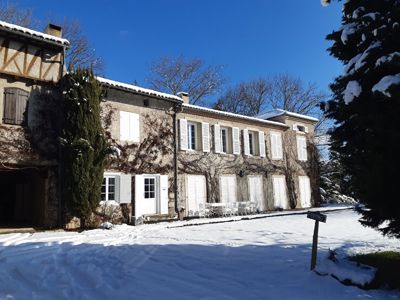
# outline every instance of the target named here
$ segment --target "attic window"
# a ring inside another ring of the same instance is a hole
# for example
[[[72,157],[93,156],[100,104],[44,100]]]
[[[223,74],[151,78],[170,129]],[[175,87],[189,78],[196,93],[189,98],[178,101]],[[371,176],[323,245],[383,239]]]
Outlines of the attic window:
[[[308,128],[305,126],[298,124],[293,124],[293,130],[296,131],[306,133],[308,133]]]
[[[301,125],[297,125],[297,130],[301,132],[306,132],[306,127]]]

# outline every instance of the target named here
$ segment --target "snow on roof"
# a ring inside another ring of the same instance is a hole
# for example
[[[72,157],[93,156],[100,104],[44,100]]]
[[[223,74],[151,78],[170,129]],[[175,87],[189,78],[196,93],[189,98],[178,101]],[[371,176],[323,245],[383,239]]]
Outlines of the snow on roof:
[[[268,119],[279,116],[283,115],[287,115],[290,116],[316,122],[320,121],[316,118],[309,116],[292,112],[287,111],[282,109],[274,109],[270,111],[268,111],[257,116],[255,117],[262,119]]]
[[[58,44],[65,46],[69,46],[70,44],[68,40],[66,39],[56,37],[52,35],[33,30],[17,25],[12,24],[2,21],[0,21],[0,29],[7,30],[5,31],[13,32],[27,36],[29,36],[33,38],[43,40],[47,42]]]
[[[152,96],[159,98],[178,101],[182,102],[182,98],[178,96],[171,94],[164,93],[149,89],[141,87],[112,80],[100,77],[96,77],[99,82],[106,85],[117,88],[137,93]]]
[[[208,108],[189,104],[183,103],[182,105],[185,109],[185,107],[193,109],[211,113],[242,119],[247,120],[259,122],[266,124],[274,125],[284,127],[290,127],[285,124],[279,122],[267,120],[265,120],[255,117],[251,117],[243,115],[227,112]]]

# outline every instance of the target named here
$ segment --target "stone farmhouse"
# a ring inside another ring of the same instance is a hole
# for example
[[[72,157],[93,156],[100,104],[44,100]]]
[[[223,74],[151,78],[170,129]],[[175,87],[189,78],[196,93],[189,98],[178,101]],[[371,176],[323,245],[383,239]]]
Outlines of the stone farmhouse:
[[[281,110],[274,110],[256,117],[250,117],[188,104],[190,95],[183,93],[175,96],[132,85],[97,77],[105,91],[102,116],[105,131],[111,145],[115,151],[105,172],[100,199],[103,205],[108,203],[119,206],[126,216],[126,223],[137,224],[148,221],[177,218],[264,212],[279,209],[291,209],[311,207],[318,204],[318,172],[314,141],[315,118]],[[26,225],[40,227],[64,226],[68,221],[64,218],[63,200],[60,194],[61,179],[57,159],[57,146],[50,143],[51,128],[46,128],[44,112],[40,108],[44,103],[55,109],[61,100],[60,81],[65,73],[64,54],[69,45],[68,41],[62,38],[62,29],[50,24],[43,33],[0,21],[0,185],[2,192],[0,196],[0,225]]]

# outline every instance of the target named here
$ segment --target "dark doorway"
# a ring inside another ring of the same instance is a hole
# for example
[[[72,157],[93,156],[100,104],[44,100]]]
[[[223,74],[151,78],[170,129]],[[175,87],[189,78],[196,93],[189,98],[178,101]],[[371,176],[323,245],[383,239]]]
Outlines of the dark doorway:
[[[0,169],[0,227],[41,226],[43,222],[45,203],[45,179],[40,172],[31,169],[23,170],[8,170]]]

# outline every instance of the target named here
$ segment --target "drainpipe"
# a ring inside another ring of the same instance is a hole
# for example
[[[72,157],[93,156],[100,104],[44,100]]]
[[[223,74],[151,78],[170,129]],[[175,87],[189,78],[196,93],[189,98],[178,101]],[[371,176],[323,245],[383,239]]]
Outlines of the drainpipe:
[[[178,155],[177,134],[177,114],[182,111],[182,107],[181,103],[177,103],[174,107],[173,118],[173,135],[174,155],[174,187],[173,185],[174,193],[174,200],[175,212],[179,215],[180,214],[178,206]]]

